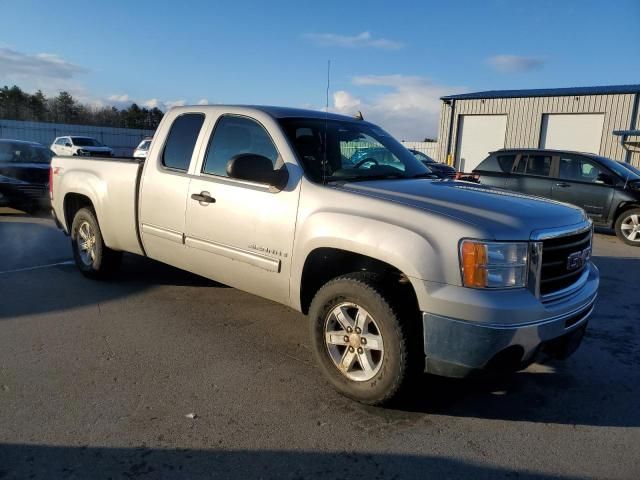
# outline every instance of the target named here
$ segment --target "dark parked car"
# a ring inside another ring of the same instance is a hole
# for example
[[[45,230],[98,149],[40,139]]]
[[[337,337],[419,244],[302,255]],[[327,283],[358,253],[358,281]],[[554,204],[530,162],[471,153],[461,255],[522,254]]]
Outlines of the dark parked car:
[[[456,172],[454,168],[448,165],[438,162],[432,158],[425,154],[421,152],[416,150],[410,149],[409,151],[419,160],[429,168],[436,175],[441,178],[453,178],[456,176]]]
[[[568,151],[533,149],[507,149],[493,152],[473,170],[474,178],[484,184],[548,198],[576,205],[582,207],[597,226],[615,228],[616,234],[627,244],[640,247],[640,175],[631,168],[611,159],[593,154]]]
[[[48,189],[50,163],[53,153],[46,147],[38,143],[13,140],[0,139],[0,206],[8,206],[31,213],[41,209],[50,208],[50,203]]]

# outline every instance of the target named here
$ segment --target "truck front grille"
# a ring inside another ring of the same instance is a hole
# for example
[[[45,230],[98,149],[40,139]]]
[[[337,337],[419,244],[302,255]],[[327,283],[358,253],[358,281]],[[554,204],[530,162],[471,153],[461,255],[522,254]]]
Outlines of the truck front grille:
[[[540,282],[540,295],[550,294],[571,286],[580,279],[588,263],[591,251],[592,231],[590,229],[580,233],[543,240]]]

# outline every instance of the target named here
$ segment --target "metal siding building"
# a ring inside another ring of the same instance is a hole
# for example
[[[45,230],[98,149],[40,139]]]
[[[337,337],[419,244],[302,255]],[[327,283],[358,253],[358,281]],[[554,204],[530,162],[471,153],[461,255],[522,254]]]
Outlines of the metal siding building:
[[[640,127],[640,112],[638,106],[640,95],[640,85],[620,86],[497,91],[490,91],[441,97],[442,105],[439,125],[438,160],[446,162],[450,155],[458,169],[470,170],[469,166],[477,164],[483,157],[477,160],[481,147],[473,159],[465,159],[460,153],[465,147],[464,143],[471,133],[464,130],[464,120],[487,123],[490,119],[497,128],[504,128],[504,132],[485,128],[485,133],[489,132],[500,139],[490,149],[507,148],[553,148],[548,143],[552,133],[549,129],[554,128],[556,142],[565,130],[577,138],[581,133],[586,144],[598,146],[589,149],[603,156],[640,165],[640,151],[632,151],[622,146],[619,137],[613,134],[613,130],[633,130]],[[589,127],[589,136],[578,127],[579,122]],[[572,118],[576,120],[573,133],[569,131]],[[483,151],[484,157],[489,152]]]

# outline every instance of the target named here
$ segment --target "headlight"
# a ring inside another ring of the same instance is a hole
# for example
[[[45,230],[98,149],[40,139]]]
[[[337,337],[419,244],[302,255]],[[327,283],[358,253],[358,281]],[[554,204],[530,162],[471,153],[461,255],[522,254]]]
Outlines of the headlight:
[[[527,269],[528,263],[528,242],[485,242],[474,240],[462,240],[460,246],[460,263],[462,279],[464,287],[481,288],[518,288],[526,286],[528,273]]]

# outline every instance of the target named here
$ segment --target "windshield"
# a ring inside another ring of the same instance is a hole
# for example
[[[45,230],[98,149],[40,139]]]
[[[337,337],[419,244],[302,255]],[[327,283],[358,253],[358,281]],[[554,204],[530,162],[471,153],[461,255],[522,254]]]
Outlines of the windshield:
[[[414,150],[410,150],[413,155],[419,160],[425,163],[436,163],[435,160],[423,153],[419,151]]]
[[[25,163],[50,163],[53,153],[47,148],[42,146],[25,143],[0,142],[0,162]]]
[[[279,121],[294,148],[305,172],[311,180],[320,183],[324,181],[351,181],[396,178],[430,177],[432,172],[412,155],[404,146],[380,128],[367,122],[314,119],[306,118],[286,118]]]
[[[627,163],[619,162],[618,163],[626,169],[636,174],[640,180],[640,169],[639,169],[632,165]]]
[[[76,146],[85,146],[98,147],[102,146],[102,144],[96,140],[92,138],[86,137],[72,137],[73,144]]]
[[[640,179],[640,175],[631,169],[625,168],[625,166],[619,162],[605,157],[598,157],[599,161],[605,166],[612,170],[624,180],[636,180]]]

